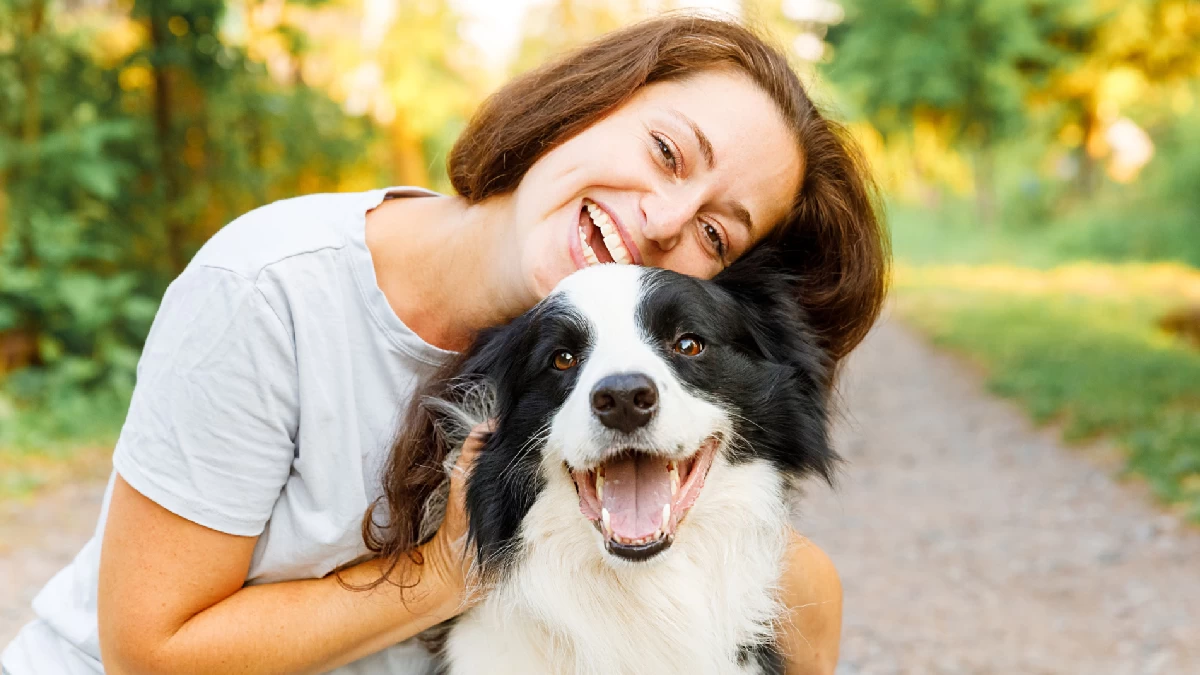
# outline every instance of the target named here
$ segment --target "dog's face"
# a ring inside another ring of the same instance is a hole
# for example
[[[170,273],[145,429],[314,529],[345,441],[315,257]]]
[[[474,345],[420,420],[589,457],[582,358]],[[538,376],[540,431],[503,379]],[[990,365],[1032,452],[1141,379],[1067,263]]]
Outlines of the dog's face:
[[[471,526],[485,568],[504,562],[525,516],[547,486],[571,481],[578,495],[579,522],[594,526],[597,540],[615,561],[644,561],[668,549],[705,486],[706,478],[716,459],[733,464],[762,461],[791,478],[814,472],[827,477],[835,457],[826,439],[827,360],[803,322],[786,279],[775,270],[768,251],[749,255],[712,281],[703,281],[659,269],[608,264],[585,269],[564,280],[542,303],[512,323],[482,335],[466,359],[466,374],[487,377],[497,392],[497,429],[481,453],[469,484],[467,500]]]

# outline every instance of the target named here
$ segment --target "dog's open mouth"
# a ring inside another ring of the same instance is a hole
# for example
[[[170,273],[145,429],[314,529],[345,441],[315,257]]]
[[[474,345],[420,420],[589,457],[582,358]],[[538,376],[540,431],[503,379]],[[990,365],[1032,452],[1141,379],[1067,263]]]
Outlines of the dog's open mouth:
[[[713,436],[707,439],[691,457],[676,461],[644,451],[632,450],[613,456],[592,470],[571,471],[578,492],[581,510],[604,536],[607,550],[614,555],[632,561],[646,560],[670,547],[678,527],[699,494],[719,446],[719,437]]]

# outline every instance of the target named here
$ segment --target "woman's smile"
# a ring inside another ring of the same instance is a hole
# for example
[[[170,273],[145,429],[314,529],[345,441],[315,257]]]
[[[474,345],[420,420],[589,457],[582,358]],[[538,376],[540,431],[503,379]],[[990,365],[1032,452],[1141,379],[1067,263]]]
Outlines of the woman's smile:
[[[640,252],[626,230],[612,211],[596,201],[584,198],[574,230],[568,235],[573,259],[578,269],[602,263],[632,264],[641,265],[642,261]]]

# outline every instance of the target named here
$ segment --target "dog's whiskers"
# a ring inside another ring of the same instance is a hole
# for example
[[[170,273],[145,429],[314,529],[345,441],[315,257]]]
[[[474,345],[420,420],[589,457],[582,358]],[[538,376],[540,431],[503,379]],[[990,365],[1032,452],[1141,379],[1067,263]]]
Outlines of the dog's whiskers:
[[[500,477],[510,484],[516,473],[511,470],[538,446],[548,438],[551,430],[551,423],[547,421],[525,441],[520,448],[509,461]]]

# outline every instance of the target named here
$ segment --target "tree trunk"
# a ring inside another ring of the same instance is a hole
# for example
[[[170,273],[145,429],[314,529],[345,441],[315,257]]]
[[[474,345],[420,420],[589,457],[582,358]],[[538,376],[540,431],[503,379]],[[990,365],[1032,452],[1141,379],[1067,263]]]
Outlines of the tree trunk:
[[[1095,113],[1092,101],[1088,100],[1084,104],[1082,131],[1083,131],[1082,142],[1079,147],[1079,163],[1077,175],[1077,189],[1081,197],[1088,200],[1093,194],[1096,186],[1097,170],[1097,163],[1089,149],[1090,140],[1097,131],[1099,121]]]
[[[37,175],[40,151],[36,147],[40,140],[42,121],[40,80],[43,44],[41,39],[45,18],[45,0],[32,0],[29,7],[28,33],[24,40],[23,79],[25,97],[22,121],[21,138],[26,161],[18,169],[18,185],[21,181],[20,171],[26,180]],[[28,224],[23,228],[18,228],[17,232],[24,250],[25,259],[29,265],[36,264],[36,250],[32,229]],[[0,175],[0,191],[5,191],[0,197],[0,234],[7,230],[7,178]]]
[[[977,149],[975,156],[974,179],[974,187],[978,219],[984,225],[990,227],[995,224],[996,210],[996,193],[993,149],[985,143]]]
[[[165,61],[167,46],[167,16],[162,3],[152,1],[148,18],[150,35],[155,57],[152,61],[153,77],[155,85],[154,104],[154,124],[159,152],[159,173],[163,183],[165,242],[167,272],[173,277],[182,271],[183,243],[183,231],[178,216],[178,204],[181,194],[177,171],[177,154],[173,138],[173,114],[170,77]]]
[[[41,94],[40,90],[41,50],[40,38],[45,16],[45,0],[32,0],[30,7],[30,31],[26,40],[27,45],[25,63],[25,107],[23,119],[22,138],[28,147],[36,144],[40,137],[41,123]],[[36,155],[32,161],[36,161]]]
[[[0,168],[0,247],[4,246],[8,229],[8,216],[9,202],[7,188],[7,172],[2,168]]]

